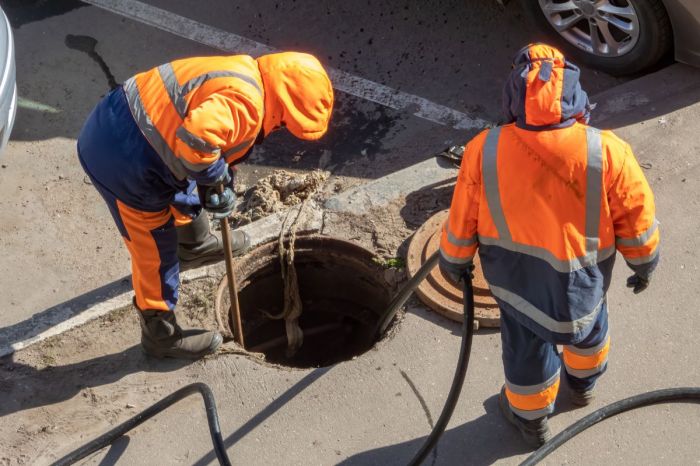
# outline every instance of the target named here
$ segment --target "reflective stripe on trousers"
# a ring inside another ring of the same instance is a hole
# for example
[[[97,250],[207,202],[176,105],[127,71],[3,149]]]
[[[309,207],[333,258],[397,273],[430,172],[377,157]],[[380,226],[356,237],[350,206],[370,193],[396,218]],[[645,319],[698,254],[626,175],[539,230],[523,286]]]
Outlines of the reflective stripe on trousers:
[[[556,345],[547,342],[522,325],[507,312],[501,309],[501,328],[502,354],[506,383],[506,394],[512,411],[522,418],[532,420],[548,415],[554,410],[554,404],[558,391],[561,365]]]
[[[590,347],[581,347],[581,345],[566,345],[563,349],[563,359],[567,374],[579,379],[585,379],[596,375],[604,371],[607,365],[610,342],[610,337],[606,333],[600,342]]]
[[[598,232],[600,221],[600,206],[602,191],[602,149],[600,132],[594,128],[586,127],[587,151],[585,222],[585,237],[586,251],[584,255],[570,260],[557,259],[548,249],[516,242],[513,239],[502,207],[497,167],[498,147],[501,127],[490,129],[487,135],[483,150],[482,170],[486,201],[499,237],[493,238],[479,236],[478,240],[480,244],[497,246],[507,250],[535,257],[545,261],[557,272],[569,273],[596,264],[608,258],[616,252],[614,246],[600,250]],[[596,319],[601,307],[602,301],[588,311],[586,315],[572,322],[563,322],[555,320],[544,310],[538,308],[524,298],[507,289],[491,286],[492,293],[549,331],[557,333],[576,333]]]
[[[510,406],[514,413],[522,418],[530,420],[537,419],[549,415],[554,411],[554,407],[560,383],[560,371],[558,371],[548,380],[540,384],[525,386],[515,384],[506,379],[506,394]]]

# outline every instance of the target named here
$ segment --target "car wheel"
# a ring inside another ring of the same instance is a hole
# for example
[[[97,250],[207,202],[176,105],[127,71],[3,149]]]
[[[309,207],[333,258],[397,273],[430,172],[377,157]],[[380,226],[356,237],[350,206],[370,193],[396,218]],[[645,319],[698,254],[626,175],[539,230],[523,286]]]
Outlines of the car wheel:
[[[668,16],[661,0],[520,0],[525,12],[529,14],[541,30],[546,32],[546,37],[555,39],[573,60],[615,75],[633,74],[644,70],[654,65],[669,52],[672,42],[672,30]]]

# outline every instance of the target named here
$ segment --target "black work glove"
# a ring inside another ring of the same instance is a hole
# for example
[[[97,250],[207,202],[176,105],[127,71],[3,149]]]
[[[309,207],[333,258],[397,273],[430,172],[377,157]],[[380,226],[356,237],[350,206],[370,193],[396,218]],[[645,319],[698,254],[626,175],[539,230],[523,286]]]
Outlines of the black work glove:
[[[236,202],[236,197],[233,188],[233,180],[230,169],[227,169],[222,177],[216,181],[214,185],[198,185],[198,190],[200,194],[203,206],[206,210],[212,213],[215,219],[221,219],[229,217],[233,212]]]
[[[627,279],[627,287],[633,289],[634,294],[638,294],[645,290],[648,286],[650,281],[650,276],[645,278],[637,274],[634,274]]]
[[[476,268],[472,262],[468,267],[468,268],[458,273],[457,273],[450,268],[446,267],[440,267],[442,272],[448,276],[453,283],[458,284],[467,278],[474,279],[473,270]]]

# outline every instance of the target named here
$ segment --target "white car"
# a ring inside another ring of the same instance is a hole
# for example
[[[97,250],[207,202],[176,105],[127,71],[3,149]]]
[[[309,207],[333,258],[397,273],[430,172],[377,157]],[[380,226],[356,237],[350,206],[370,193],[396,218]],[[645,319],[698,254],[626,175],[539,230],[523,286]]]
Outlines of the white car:
[[[15,67],[14,42],[11,27],[7,17],[0,8],[0,74],[1,78],[0,83],[0,156],[8,142],[15,118],[17,103],[16,70]]]

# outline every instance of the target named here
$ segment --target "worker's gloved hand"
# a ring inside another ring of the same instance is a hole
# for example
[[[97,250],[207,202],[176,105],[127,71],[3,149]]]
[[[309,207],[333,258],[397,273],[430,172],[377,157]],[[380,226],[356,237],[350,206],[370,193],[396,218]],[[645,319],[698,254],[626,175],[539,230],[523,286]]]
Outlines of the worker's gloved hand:
[[[472,280],[474,278],[473,271],[475,267],[473,263],[470,263],[467,268],[459,272],[457,272],[450,268],[441,266],[440,268],[443,273],[448,276],[450,280],[456,284],[458,284],[464,280],[468,277]]]
[[[468,268],[464,270],[460,278],[460,280],[466,280],[467,277],[472,280],[474,279],[474,274],[473,272],[476,266],[472,263],[468,264]]]
[[[645,290],[648,286],[650,281],[650,277],[643,277],[637,274],[634,274],[627,279],[627,287],[632,288],[634,293],[638,294]]]
[[[212,213],[215,219],[221,219],[229,217],[233,212],[236,202],[236,197],[233,188],[233,178],[229,169],[227,169],[223,176],[213,185],[202,185],[198,186],[203,206],[206,210]]]

